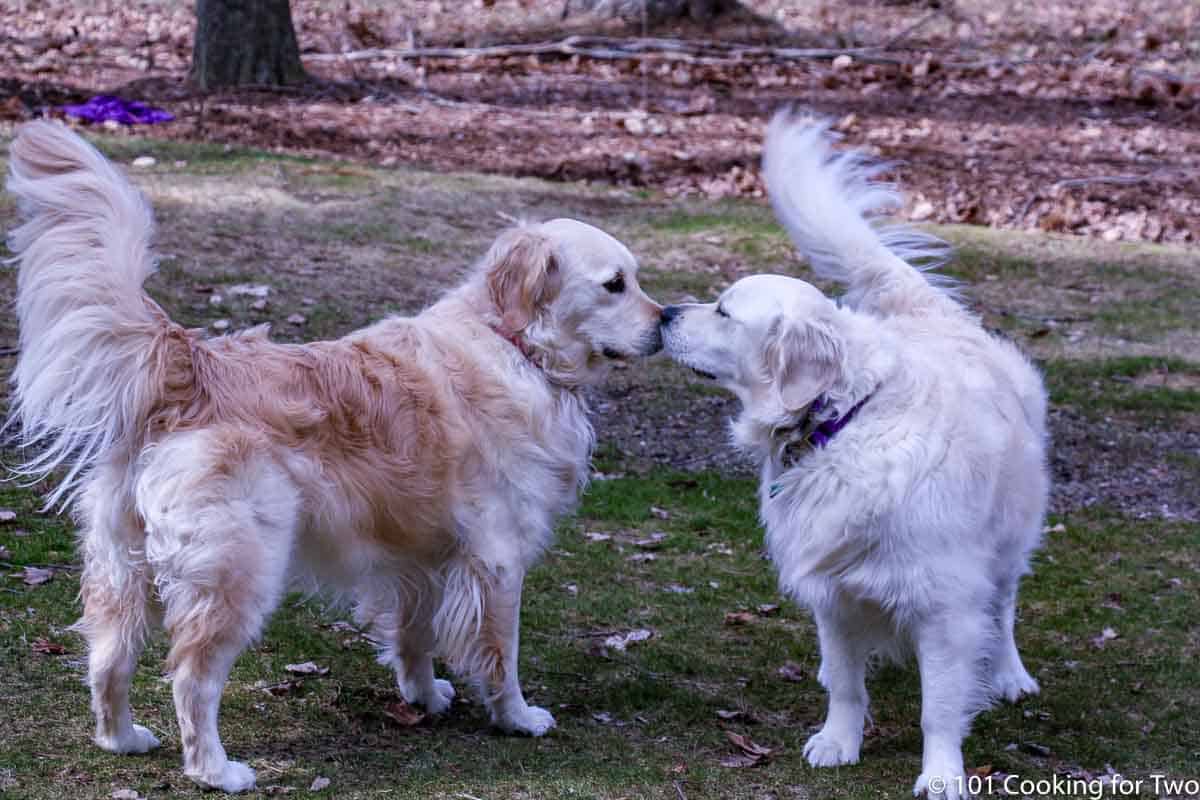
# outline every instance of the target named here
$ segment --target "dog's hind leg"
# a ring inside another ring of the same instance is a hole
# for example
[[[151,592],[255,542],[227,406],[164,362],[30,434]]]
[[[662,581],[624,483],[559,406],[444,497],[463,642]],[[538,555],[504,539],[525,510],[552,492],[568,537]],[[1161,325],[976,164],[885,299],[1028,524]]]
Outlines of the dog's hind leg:
[[[866,663],[870,653],[872,638],[862,630],[856,630],[838,611],[823,609],[816,612],[821,656],[819,680],[829,693],[828,714],[821,730],[806,741],[803,754],[812,766],[822,767],[858,763],[868,705],[868,696],[865,684]]]
[[[432,618],[440,598],[440,587],[423,575],[401,577],[402,590],[391,585],[385,590],[377,587],[361,595],[355,615],[371,627],[381,644],[379,661],[394,671],[400,693],[407,702],[423,706],[429,713],[438,714],[448,709],[455,695],[451,682],[435,677],[433,658],[436,642],[432,625]]]
[[[548,710],[529,705],[524,698],[518,678],[519,616],[524,570],[511,562],[503,566],[487,567],[476,559],[464,558],[448,570],[442,603],[434,621],[439,647],[456,670],[473,678],[479,686],[489,710],[493,724],[507,732],[541,736],[555,726],[555,720]]]
[[[81,523],[80,546],[84,563],[80,592],[85,610],[75,628],[88,642],[88,678],[96,724],[95,742],[103,749],[115,753],[144,753],[159,746],[159,741],[147,728],[133,723],[129,702],[130,685],[150,626],[149,591],[150,587],[142,552],[144,536],[132,507],[132,500],[122,486],[124,471],[115,467],[98,469],[81,498],[78,517]]]
[[[980,658],[991,635],[991,622],[987,614],[973,612],[965,607],[916,622],[914,629],[921,684],[923,751],[922,771],[913,788],[915,796],[927,792],[930,797],[957,800],[970,796],[966,788],[961,747],[973,713],[978,708],[979,692],[978,670]]]
[[[236,793],[254,787],[256,775],[247,765],[229,760],[219,738],[217,723],[221,692],[238,653],[259,636],[266,619],[282,597],[298,520],[300,497],[287,474],[250,443],[231,435],[222,437],[196,433],[196,439],[171,447],[162,444],[139,482],[138,505],[148,522],[147,553],[154,566],[164,610],[164,623],[172,642],[167,664],[173,675],[173,692],[180,731],[185,774],[199,785]]]
[[[1027,671],[1022,662],[1015,640],[1015,624],[1018,578],[1014,577],[999,588],[997,594],[998,618],[998,639],[994,648],[991,683],[993,692],[1011,702],[1016,702],[1023,695],[1037,694],[1040,690],[1037,682]]]

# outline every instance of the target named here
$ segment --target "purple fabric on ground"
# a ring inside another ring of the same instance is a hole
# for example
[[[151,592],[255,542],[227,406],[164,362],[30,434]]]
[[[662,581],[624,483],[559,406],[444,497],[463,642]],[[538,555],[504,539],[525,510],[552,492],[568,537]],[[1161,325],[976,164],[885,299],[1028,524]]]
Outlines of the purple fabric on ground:
[[[112,120],[124,125],[145,124],[155,124],[172,121],[175,117],[170,112],[135,101],[129,101],[114,96],[102,95],[93,97],[84,104],[62,106],[61,109],[68,115],[93,123],[103,122]]]

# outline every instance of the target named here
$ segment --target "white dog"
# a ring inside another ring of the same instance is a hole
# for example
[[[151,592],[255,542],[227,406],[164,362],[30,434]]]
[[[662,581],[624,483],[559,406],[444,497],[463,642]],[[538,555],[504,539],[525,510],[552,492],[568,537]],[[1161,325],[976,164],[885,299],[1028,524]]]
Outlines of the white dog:
[[[609,361],[657,351],[660,310],[638,287],[636,261],[624,246],[598,229],[566,218],[502,234],[468,282],[415,318],[392,317],[337,341],[298,345],[272,344],[263,329],[212,340],[172,322],[141,288],[154,269],[149,247],[153,218],[140,195],[95,149],[61,125],[37,121],[22,128],[12,146],[10,188],[28,218],[9,240],[20,261],[17,307],[21,328],[13,405],[24,443],[42,448],[25,470],[35,477],[72,464],[50,500],[71,502],[81,528],[83,618],[77,627],[90,643],[89,675],[99,746],[118,753],[144,752],[160,743],[131,719],[128,692],[140,648],[156,623],[166,627],[186,774],[200,784],[233,792],[254,787],[254,771],[227,758],[216,731],[219,698],[235,657],[257,636],[291,580],[353,599],[357,619],[371,627],[406,699],[437,713],[448,707],[455,690],[434,676],[434,654],[479,684],[496,726],[538,736],[555,725],[549,711],[527,705],[517,679],[518,614],[524,573],[548,544],[556,517],[573,508],[586,477],[592,434],[580,388],[601,378]]]
[[[777,214],[819,275],[849,287],[840,305],[802,281],[780,276],[755,276],[736,282],[715,303],[672,306],[663,311],[664,348],[674,359],[720,382],[739,397],[744,410],[733,424],[733,440],[761,463],[760,501],[768,548],[785,591],[815,613],[822,657],[819,679],[831,695],[827,719],[804,749],[814,767],[858,762],[868,700],[863,678],[871,654],[899,657],[915,651],[922,684],[923,768],[913,792],[957,798],[966,795],[961,743],[973,714],[998,695],[1012,700],[1039,689],[1021,663],[1013,635],[1016,588],[1040,539],[1047,496],[1045,394],[1038,373],[1013,345],[987,334],[971,314],[908,262],[941,254],[941,242],[899,228],[884,232],[864,219],[896,199],[890,188],[870,181],[878,169],[857,154],[833,154],[824,125],[777,116],[770,126],[765,149],[766,182]]]

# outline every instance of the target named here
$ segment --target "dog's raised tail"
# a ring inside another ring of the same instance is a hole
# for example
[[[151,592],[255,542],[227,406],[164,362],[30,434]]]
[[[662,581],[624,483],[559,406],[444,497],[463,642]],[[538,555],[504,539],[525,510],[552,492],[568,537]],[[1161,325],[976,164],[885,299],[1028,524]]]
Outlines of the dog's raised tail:
[[[112,454],[139,436],[156,397],[163,339],[171,323],[143,291],[142,283],[155,269],[149,246],[153,230],[153,215],[139,192],[93,146],[61,124],[39,120],[22,127],[12,143],[7,188],[16,198],[24,223],[9,234],[8,245],[19,261],[16,310],[20,326],[20,353],[13,377],[12,409],[4,430],[33,454],[17,472],[32,479],[45,477],[62,465],[70,469],[47,499],[48,507],[73,497],[80,481],[102,456]]]
[[[874,179],[889,166],[873,161],[860,151],[834,151],[827,122],[785,111],[777,113],[769,125],[764,151],[764,173],[769,196],[778,218],[819,276],[847,286],[846,302],[852,307],[885,314],[902,313],[957,312],[961,310],[946,286],[949,282],[927,271],[946,261],[950,248],[940,239],[905,226],[879,226],[872,218],[899,205],[900,197],[893,186]]]

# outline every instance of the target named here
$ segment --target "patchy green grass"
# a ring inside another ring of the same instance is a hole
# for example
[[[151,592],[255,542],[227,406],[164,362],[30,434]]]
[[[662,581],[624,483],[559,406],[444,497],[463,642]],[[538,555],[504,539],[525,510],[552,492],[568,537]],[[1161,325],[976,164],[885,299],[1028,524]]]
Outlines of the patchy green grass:
[[[316,776],[328,777],[336,797],[677,797],[676,784],[690,797],[878,797],[904,794],[920,768],[919,689],[914,669],[882,668],[871,681],[874,722],[859,766],[823,771],[806,767],[802,745],[822,716],[824,697],[814,678],[818,663],[814,629],[806,614],[787,603],[767,617],[756,608],[779,603],[772,570],[762,557],[752,482],[713,475],[660,473],[595,482],[577,518],[564,523],[556,547],[530,576],[524,609],[522,675],[528,696],[556,712],[560,728],[541,741],[493,734],[477,700],[458,701],[445,718],[402,729],[382,712],[396,696],[387,671],[373,662],[370,645],[317,603],[291,598],[274,618],[261,644],[242,655],[225,692],[221,727],[228,751],[258,767],[260,787],[290,787],[301,797]],[[1200,526],[1136,521],[1095,510],[1060,519],[1023,590],[1019,634],[1027,664],[1043,686],[1042,696],[983,713],[966,745],[967,764],[1030,777],[1070,769],[1191,775],[1200,752],[1200,697],[1194,691]],[[0,743],[0,763],[18,783],[6,797],[106,796],[118,788],[134,788],[147,797],[201,796],[180,774],[178,736],[168,684],[160,677],[163,643],[150,646],[134,684],[135,717],[163,737],[165,747],[143,758],[108,755],[91,746],[81,639],[65,630],[75,617],[76,571],[67,565],[47,584],[31,587],[9,577],[0,593],[0,694],[5,706],[5,736]],[[0,529],[0,542],[11,551],[6,571],[28,564],[72,564],[70,527],[59,519],[38,516],[32,494],[8,491],[0,504],[20,512],[17,522]],[[770,764],[745,770],[719,766],[731,750],[723,731],[731,729],[775,750]],[[284,665],[309,660],[332,669],[279,698],[260,687],[289,679]],[[622,653],[600,647],[606,636],[639,628],[653,630],[653,638]],[[792,660],[805,675],[799,683],[784,681],[777,669]],[[64,655],[38,654],[32,647],[41,638],[66,647]],[[748,624],[726,625],[727,611],[754,611]],[[725,722],[717,711],[742,711],[746,718]],[[637,542],[665,534],[651,549]],[[1098,644],[1106,627],[1118,636]]]
[[[1179,359],[1141,356],[1116,358],[1097,361],[1053,361],[1044,366],[1052,402],[1075,407],[1086,413],[1094,415],[1115,411],[1137,412],[1156,418],[1169,420],[1182,414],[1200,413],[1200,365]]]

